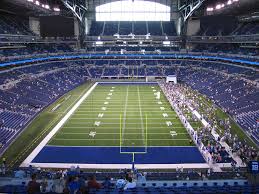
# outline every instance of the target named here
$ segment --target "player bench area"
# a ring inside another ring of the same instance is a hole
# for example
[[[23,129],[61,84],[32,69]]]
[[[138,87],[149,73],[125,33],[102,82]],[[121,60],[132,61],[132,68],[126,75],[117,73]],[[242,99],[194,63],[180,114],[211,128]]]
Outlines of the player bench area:
[[[83,168],[113,168],[130,167],[133,160],[138,168],[171,168],[175,168],[177,164],[186,165],[191,168],[192,164],[197,167],[208,167],[199,151],[197,147],[190,143],[190,138],[186,130],[170,105],[156,82],[101,82],[93,85],[93,87],[89,90],[57,125],[43,141],[28,157],[22,164],[22,166],[27,166],[31,164],[42,167],[67,167],[79,164]]]

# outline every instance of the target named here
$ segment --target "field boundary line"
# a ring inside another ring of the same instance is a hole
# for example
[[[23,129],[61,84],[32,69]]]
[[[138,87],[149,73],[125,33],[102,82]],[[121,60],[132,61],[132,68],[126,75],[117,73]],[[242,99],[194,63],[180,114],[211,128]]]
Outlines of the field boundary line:
[[[69,111],[58,123],[49,133],[40,143],[31,153],[26,159],[22,162],[21,167],[28,167],[32,161],[38,154],[49,141],[63,125],[70,117],[81,104],[91,93],[95,88],[98,84],[98,82],[96,82],[79,100]]]
[[[92,169],[117,169],[117,170],[122,169],[131,169],[132,165],[131,163],[127,164],[87,164],[69,163],[31,163],[35,166],[38,166],[44,168],[70,169],[72,167],[70,166],[75,166],[79,165],[81,167],[79,168]],[[178,164],[135,164],[135,167],[138,169],[145,169],[143,170],[150,169],[174,169],[179,168],[179,166],[183,167],[185,169],[208,169],[209,167],[210,166],[206,163],[184,163],[180,165]],[[222,163],[226,166],[229,166],[225,164],[227,163]],[[231,167],[230,164],[229,167]]]
[[[77,145],[71,146],[57,145],[46,145],[46,147],[62,147],[60,148],[67,147],[85,147],[83,148],[87,147],[91,148],[98,147],[106,147],[104,148],[111,147],[118,147],[118,148],[121,146],[75,146]],[[152,146],[146,146],[149,147],[171,147],[175,148],[175,147],[179,148],[180,147],[185,147],[183,148],[188,147],[198,147],[194,145],[195,146],[189,146],[191,145],[185,146],[159,146],[153,145],[155,146],[150,145]],[[144,147],[142,146],[133,146],[136,147]],[[122,146],[125,147],[131,147],[129,146]]]
[[[89,117],[87,118],[79,117],[81,118],[72,118],[69,120],[74,120],[72,119],[77,120],[89,120],[96,119],[96,117],[94,118]],[[118,120],[118,117],[109,117],[111,118],[107,117],[105,118],[103,118],[103,120],[107,119],[112,120]],[[155,117],[151,118],[148,119],[160,120],[163,119],[163,117],[158,117],[154,118]],[[179,120],[175,118],[165,117],[164,118],[164,119],[169,120],[167,119],[174,120]],[[140,119],[137,117],[133,117],[131,118],[127,118],[128,120],[132,119],[133,120]]]
[[[135,110],[136,106],[135,105],[131,107],[128,107],[129,110],[132,110],[130,109]],[[157,107],[151,108],[146,108],[144,109],[150,110],[154,110],[158,107],[159,107],[158,105]],[[89,110],[89,105],[88,107],[87,105],[88,108],[87,108],[84,107],[79,109],[83,110]],[[118,105],[119,106],[115,105],[117,106],[112,105],[115,107],[112,109],[117,109],[117,107],[122,107]],[[171,107],[164,107],[165,109],[168,108],[168,109]],[[151,107],[149,106],[142,106],[145,107]]]

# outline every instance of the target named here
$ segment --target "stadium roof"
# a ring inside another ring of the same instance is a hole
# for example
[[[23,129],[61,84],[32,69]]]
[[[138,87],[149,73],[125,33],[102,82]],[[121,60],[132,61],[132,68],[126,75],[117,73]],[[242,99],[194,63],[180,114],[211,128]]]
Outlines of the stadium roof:
[[[222,3],[227,4],[228,1],[236,1],[234,0],[176,0],[142,0],[145,1],[149,1],[163,4],[171,7],[173,11],[177,11],[180,7],[184,13],[195,6],[199,3],[201,4],[191,11],[199,9],[200,11],[195,16],[202,16],[205,12],[208,7],[215,7],[217,4]],[[2,0],[1,3],[0,10],[6,10],[13,13],[27,15],[40,15],[45,14],[50,15],[54,12],[44,9],[39,6],[29,6],[28,0]],[[65,2],[69,2],[76,5],[87,8],[88,11],[93,12],[95,11],[95,7],[107,3],[114,2],[120,0],[37,0],[41,3],[47,4],[52,7],[57,6],[61,9],[63,15],[71,15],[70,9],[67,9],[67,6],[65,6]],[[259,10],[259,0],[237,0],[235,6],[228,6],[223,9],[217,11],[217,13],[212,14],[225,14],[229,15],[229,14],[238,16],[252,13]],[[177,2],[180,3],[177,8]],[[74,9],[80,9],[78,6]],[[138,0],[131,0],[136,1]]]

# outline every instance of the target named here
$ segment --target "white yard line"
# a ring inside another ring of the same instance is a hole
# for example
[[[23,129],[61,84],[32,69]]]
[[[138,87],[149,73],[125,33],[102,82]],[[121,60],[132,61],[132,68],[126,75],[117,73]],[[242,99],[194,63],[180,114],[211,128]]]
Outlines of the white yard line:
[[[151,110],[155,110],[158,108],[156,107],[144,106],[142,107],[147,107],[145,109]],[[116,106],[112,105],[111,109],[116,109],[120,110],[121,106],[122,105],[118,106],[120,105]],[[130,110],[135,110],[136,107],[134,106],[136,105],[136,104],[131,107],[128,105],[127,109]],[[80,107],[80,110],[89,110],[90,105],[86,107],[88,107],[89,108],[84,108]],[[171,107],[164,107],[165,109],[169,109]],[[96,109],[97,111],[99,107],[97,107]],[[99,105],[101,104],[97,105],[97,106],[101,106]]]
[[[89,124],[93,122],[74,121],[72,122],[73,121],[69,121],[69,124]],[[121,123],[117,122],[111,122],[107,123],[109,122],[105,123],[107,122],[102,122],[102,124],[108,125],[112,125],[116,124],[114,125],[118,124],[118,125]],[[148,124],[152,124],[165,125],[165,123],[161,122],[148,122]],[[134,122],[127,122],[127,125],[135,125],[139,124],[139,122],[135,123],[136,122],[132,123]],[[176,123],[178,124],[174,124],[171,126],[169,127],[173,127],[179,125],[183,126],[181,125],[183,124],[178,123],[180,124]],[[164,128],[166,128],[165,126]]]
[[[38,154],[42,149],[56,133],[70,117],[81,104],[90,94],[95,88],[98,84],[98,82],[97,82],[90,88],[70,110],[60,121],[50,132],[40,143],[32,152],[26,159],[22,162],[21,167],[28,167],[32,161]]]
[[[89,110],[88,111],[82,111],[81,109],[77,111],[77,116],[78,115],[81,115],[79,114],[78,113],[88,113],[97,112],[101,112],[99,111],[101,110],[97,109],[93,111],[89,111],[90,110],[89,109],[85,109],[85,110]],[[120,109],[116,110],[112,110],[110,109],[109,108],[110,112],[115,113],[121,113]],[[161,109],[160,111],[158,111],[154,109],[152,110],[154,111],[150,110],[149,111],[149,112],[154,113],[161,113]],[[132,111],[128,110],[127,112],[136,112],[134,110]],[[176,114],[172,112],[173,113],[169,113],[175,116]]]
[[[127,111],[128,97],[129,85],[127,86],[126,95],[125,104],[124,109],[123,120],[122,135],[122,141],[121,139],[122,143],[124,141],[124,137],[123,139],[126,125],[126,119]]]
[[[72,126],[74,127],[66,127],[68,126],[61,128],[63,129],[85,129],[88,127],[78,127],[80,126],[76,127]],[[150,129],[154,129],[152,128],[159,129],[164,129],[168,128],[164,126],[163,127],[159,126],[155,127],[157,126],[152,127],[151,125],[149,128]],[[110,129],[114,129],[114,127],[109,127],[105,126],[104,128],[107,130]],[[174,129],[182,129],[185,127],[171,127]],[[133,128],[127,127],[127,129],[137,129],[135,127]],[[101,125],[100,128],[101,130]]]
[[[142,133],[143,145],[145,145],[145,134],[143,120],[142,114],[141,103],[140,94],[139,90],[139,86],[137,85],[138,100],[138,103],[140,116]]]
[[[92,122],[84,122],[74,121],[70,121],[69,124],[92,124]],[[108,122],[110,123],[106,122],[102,122],[102,124],[109,125],[118,124],[119,126],[120,122]],[[162,122],[149,122],[149,124],[153,124],[164,125],[166,124]],[[135,123],[131,122],[127,122],[127,125],[135,125],[140,123],[138,122],[133,122]],[[182,124],[174,124],[171,126],[169,127],[173,127],[177,125],[181,125],[182,127]]]
[[[74,139],[70,138],[52,138],[55,140],[62,140],[62,141],[66,140],[71,141],[119,141],[119,138],[115,139],[108,139],[102,138],[104,139],[90,138],[91,137],[87,138]],[[148,140],[155,141],[172,141],[170,140],[179,141],[189,141],[189,139],[181,139],[172,138],[168,139],[150,139]],[[130,140],[130,141],[132,140],[137,141],[137,140],[141,141],[144,139],[133,139],[129,138],[131,139],[124,139],[124,141],[126,140]],[[121,146],[124,147],[126,146]],[[133,147],[135,147],[134,145]],[[142,147],[144,147],[143,145]]]
[[[110,99],[110,101],[116,104],[120,104],[122,102],[124,101],[119,101],[118,100],[118,99],[122,100],[120,99],[122,98],[118,98],[114,97],[116,98]],[[102,100],[95,100],[97,99],[93,100],[93,103],[96,103],[94,102],[99,103],[104,101]],[[150,100],[148,99],[144,101],[146,102],[154,102],[153,98],[150,98]],[[133,101],[129,101],[129,104],[134,104],[134,101],[132,100]],[[120,93],[124,91],[115,90],[117,91],[115,92],[120,92]],[[167,102],[162,99],[160,99],[161,101],[165,103],[165,102]],[[85,105],[85,103],[84,103],[81,105]],[[141,93],[145,93],[143,92],[141,91]],[[104,91],[103,91],[101,92],[106,92]]]
[[[121,107],[121,103],[124,103],[122,102],[121,102],[117,104],[116,104],[109,100],[106,100],[113,104],[114,107]],[[128,107],[133,106],[130,108],[134,108],[136,104],[132,103],[131,105],[128,101]],[[84,105],[80,106],[80,107],[85,108],[89,108],[90,104],[88,104]],[[142,106],[145,107],[150,107],[150,106],[148,103],[147,105],[143,104],[147,101],[144,101]],[[96,103],[97,106],[101,106],[99,105],[102,104],[103,101],[101,102]],[[161,105],[155,104],[156,106],[160,106]],[[168,108],[170,108],[169,105]]]
[[[179,120],[175,118],[165,117],[150,117],[147,119],[154,120],[163,120],[161,119],[168,120]],[[90,118],[89,116],[88,118],[82,117],[78,118],[79,117],[75,118],[70,118],[70,120],[83,120],[81,121],[87,120],[91,120],[96,119],[99,117]],[[103,120],[118,120],[118,117],[109,117],[104,118],[102,117]],[[129,117],[126,119],[131,120],[131,119],[134,120],[139,119],[139,117],[133,117],[129,118]],[[107,115],[110,116],[110,115],[111,114]],[[118,114],[116,115],[118,116]]]
[[[115,147],[120,148],[120,146],[99,146],[101,145],[95,146],[73,146],[57,145],[47,145],[44,147],[58,147],[63,148],[72,147],[76,147],[91,148],[96,148],[103,147],[107,148],[107,147],[111,148]],[[179,148],[194,147],[198,147],[196,146],[157,146],[153,145],[155,146],[146,146],[150,148],[156,147],[155,148],[159,147],[160,149],[160,147],[163,148],[175,148],[175,147]],[[139,146],[135,145],[134,147],[142,147],[144,146]],[[126,145],[125,147],[127,147]],[[130,147],[129,145],[128,147]]]
[[[86,135],[84,134],[88,135],[90,133],[80,132],[76,133],[78,132],[74,133],[75,132],[59,132],[59,134],[69,134],[74,135],[78,134],[82,134]],[[115,134],[119,135],[121,133],[96,133],[96,135],[115,135]],[[147,133],[150,134],[155,134],[159,135],[159,134],[163,135],[165,134],[170,135],[170,133],[168,132],[166,133]],[[140,133],[124,133],[128,135],[133,134],[142,134]],[[187,132],[185,133],[176,133],[179,134],[188,134]]]

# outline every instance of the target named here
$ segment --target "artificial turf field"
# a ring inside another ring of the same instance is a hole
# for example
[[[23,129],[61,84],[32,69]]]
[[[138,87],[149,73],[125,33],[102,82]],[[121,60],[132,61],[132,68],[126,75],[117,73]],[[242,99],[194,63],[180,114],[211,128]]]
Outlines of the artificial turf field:
[[[157,84],[113,84],[98,84],[88,97],[85,99],[73,114],[51,139],[47,145],[64,146],[110,146],[133,147],[169,146],[190,146],[190,138],[186,130],[183,126],[181,122]],[[155,93],[160,91],[162,97],[158,100]]]

